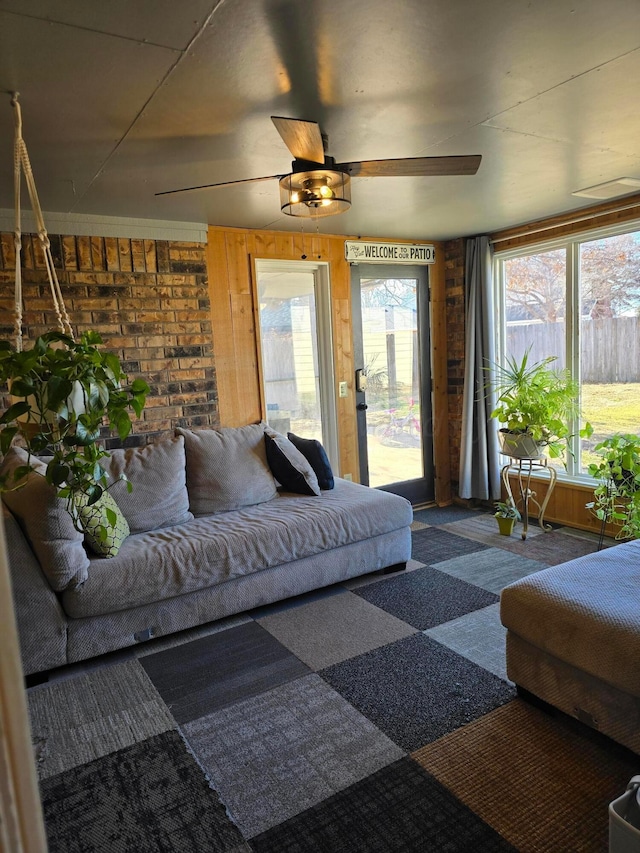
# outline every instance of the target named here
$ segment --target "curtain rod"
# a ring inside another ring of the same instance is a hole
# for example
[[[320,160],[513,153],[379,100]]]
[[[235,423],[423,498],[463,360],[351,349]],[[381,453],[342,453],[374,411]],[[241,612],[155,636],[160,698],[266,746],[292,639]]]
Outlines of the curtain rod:
[[[489,237],[492,244],[511,241],[523,237],[538,234],[546,231],[550,231],[592,219],[598,216],[605,216],[633,209],[638,207],[640,213],[640,198],[633,202],[613,208],[610,208],[605,211],[586,213],[582,215],[572,217],[560,222],[544,225],[537,228],[531,228],[503,237]]]

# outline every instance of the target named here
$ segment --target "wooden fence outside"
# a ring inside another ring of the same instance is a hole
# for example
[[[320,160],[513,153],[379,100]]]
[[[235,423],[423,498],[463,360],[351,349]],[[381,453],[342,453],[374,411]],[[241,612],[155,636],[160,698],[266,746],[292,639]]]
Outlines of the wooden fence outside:
[[[580,331],[581,339],[581,363],[582,383],[589,384],[640,382],[640,317],[615,317],[598,319],[588,319],[582,322]],[[561,368],[565,366],[565,322],[549,323],[507,323],[507,351],[518,360],[530,346],[530,364],[551,355],[559,356],[555,366]]]

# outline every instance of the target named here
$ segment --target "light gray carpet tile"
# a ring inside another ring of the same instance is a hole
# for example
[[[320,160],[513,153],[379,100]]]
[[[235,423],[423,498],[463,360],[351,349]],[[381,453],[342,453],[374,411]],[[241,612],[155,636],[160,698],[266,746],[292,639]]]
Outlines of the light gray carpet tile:
[[[419,521],[413,521],[410,526],[410,527],[412,531],[415,531],[429,527],[430,525],[424,523]]]
[[[317,600],[293,609],[289,609],[258,619],[259,624],[263,627],[313,670],[318,670],[415,633],[416,629],[349,591],[343,591],[339,594]]]
[[[526,558],[500,548],[491,548],[486,550],[440,562],[437,566],[438,570],[495,593],[499,594],[503,587],[520,578],[545,568],[547,564],[539,561]]]
[[[506,630],[500,622],[499,610],[500,604],[496,603],[425,631],[425,634],[503,679],[507,680],[505,652],[505,642]]]
[[[386,574],[379,572],[355,577],[341,583],[341,586],[350,590],[354,590],[372,583],[376,583],[387,580],[391,578],[404,575],[410,572],[423,567],[426,564],[413,559],[409,559],[404,570],[393,572]]]
[[[176,724],[149,678],[136,660],[99,669],[83,675],[30,689],[27,694],[32,733],[39,777],[45,779],[172,729]]]
[[[182,729],[190,746],[246,839],[274,826],[395,761],[403,755],[403,751],[322,680],[318,675],[312,674],[184,725]]]

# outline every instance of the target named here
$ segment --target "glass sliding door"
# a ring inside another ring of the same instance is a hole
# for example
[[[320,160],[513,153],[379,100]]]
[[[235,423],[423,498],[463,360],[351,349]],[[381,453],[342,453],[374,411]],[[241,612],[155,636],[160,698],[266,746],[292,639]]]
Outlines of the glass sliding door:
[[[289,431],[306,438],[315,438],[323,444],[336,471],[338,467],[337,438],[332,356],[328,267],[324,264],[256,260],[256,273],[259,328],[262,370],[262,381],[267,421],[272,428],[284,434]]]
[[[428,287],[426,267],[353,265],[352,272],[354,335],[357,366],[365,377],[364,382],[357,377],[356,384],[362,387],[357,396],[361,482],[407,495],[415,504],[433,499],[433,480],[431,426],[428,315]]]

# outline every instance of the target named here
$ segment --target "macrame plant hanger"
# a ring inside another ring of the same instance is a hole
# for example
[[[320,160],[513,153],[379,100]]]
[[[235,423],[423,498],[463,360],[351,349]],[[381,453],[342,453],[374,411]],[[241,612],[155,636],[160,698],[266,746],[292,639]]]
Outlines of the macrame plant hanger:
[[[15,264],[15,342],[17,351],[22,351],[23,335],[22,327],[23,313],[21,264],[22,235],[21,228],[21,201],[20,197],[21,177],[24,174],[33,213],[35,218],[37,234],[43,251],[58,329],[64,334],[73,337],[72,329],[55,269],[51,249],[50,242],[44,222],[28,152],[22,134],[22,122],[21,109],[18,101],[19,93],[12,94],[11,104],[14,110],[15,135],[14,140],[14,191],[15,225],[14,238],[16,259]]]

